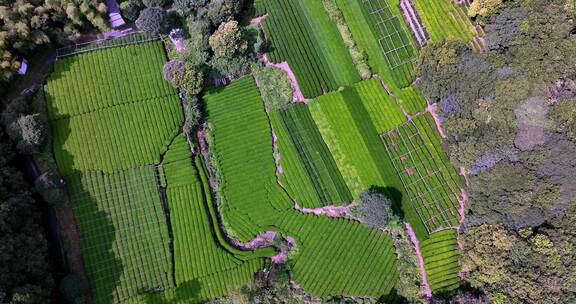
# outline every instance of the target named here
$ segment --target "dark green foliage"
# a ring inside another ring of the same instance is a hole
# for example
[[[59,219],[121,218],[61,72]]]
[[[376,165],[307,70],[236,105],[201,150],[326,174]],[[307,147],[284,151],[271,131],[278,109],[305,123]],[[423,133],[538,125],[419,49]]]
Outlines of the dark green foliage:
[[[63,202],[65,198],[64,190],[60,187],[62,187],[61,177],[54,172],[45,172],[38,177],[34,183],[35,189],[42,197],[48,204],[53,205]]]
[[[199,124],[201,116],[201,112],[198,103],[198,99],[195,95],[191,98],[186,98],[184,101],[184,110],[185,122],[183,128],[183,133],[188,136],[193,136],[193,132]]]
[[[140,13],[141,10],[145,8],[144,3],[143,5],[142,0],[121,0],[120,3],[120,7],[122,14],[122,16],[130,21],[135,21],[138,17]]]
[[[152,8],[147,8],[141,11],[139,16],[136,22],[136,26],[141,30],[151,35],[156,36],[161,34],[165,32],[167,28],[167,17],[166,12],[162,9],[158,7],[150,7]]]
[[[0,128],[0,253],[0,263],[2,271],[0,273],[0,303],[50,303],[51,291],[53,283],[47,261],[47,246],[42,231],[40,214],[38,210],[38,202],[33,199],[30,186],[25,182],[20,172],[13,166],[15,162],[15,152],[2,128]]]
[[[241,9],[243,4],[243,0],[211,0],[207,7],[207,16],[215,27],[224,22],[232,21],[239,13]]]
[[[2,55],[0,59],[0,81],[7,81],[11,79],[13,74],[20,66],[22,60],[21,56],[27,56],[38,47],[52,42],[63,43],[79,37],[81,31],[97,28],[102,31],[110,30],[106,16],[106,7],[103,0],[83,1],[64,0],[60,1],[34,0],[21,0],[17,1],[3,0],[0,4],[2,11],[0,15],[0,36],[2,40],[0,51]]]
[[[204,81],[204,75],[202,71],[192,65],[186,64],[182,72],[174,74],[173,79],[173,85],[181,90],[186,96],[190,97],[195,95],[199,93],[203,87]]]
[[[147,8],[156,7],[161,7],[165,5],[165,0],[142,0],[142,2]]]
[[[85,300],[81,284],[81,280],[79,276],[73,274],[69,274],[63,278],[60,282],[59,287],[60,292],[69,303],[74,304],[80,304],[85,302]]]
[[[0,120],[5,127],[10,138],[15,144],[19,152],[27,155],[38,154],[46,144],[48,136],[48,126],[44,113],[36,113],[32,104],[38,95],[29,92],[28,94],[17,97],[9,104],[4,112],[2,112]]]
[[[443,41],[429,44],[421,53],[418,65],[418,73],[421,77],[417,84],[427,98],[433,101],[437,101],[443,98],[454,96],[462,100],[475,100],[479,98],[492,96],[494,88],[494,82],[493,69],[491,65],[485,58],[478,54],[471,52],[463,42],[457,41]]]
[[[526,15],[527,11],[525,7],[514,7],[510,8],[506,8],[491,17],[490,21],[485,29],[487,46],[489,50],[501,52],[505,52],[518,30],[518,27]]]

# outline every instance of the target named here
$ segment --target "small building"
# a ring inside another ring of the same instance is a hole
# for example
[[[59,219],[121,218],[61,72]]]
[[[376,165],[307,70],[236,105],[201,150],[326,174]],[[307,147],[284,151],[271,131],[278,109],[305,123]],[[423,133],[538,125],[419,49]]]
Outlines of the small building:
[[[28,61],[25,59],[24,58],[21,62],[19,69],[15,72],[19,75],[25,75],[27,71],[28,67]]]

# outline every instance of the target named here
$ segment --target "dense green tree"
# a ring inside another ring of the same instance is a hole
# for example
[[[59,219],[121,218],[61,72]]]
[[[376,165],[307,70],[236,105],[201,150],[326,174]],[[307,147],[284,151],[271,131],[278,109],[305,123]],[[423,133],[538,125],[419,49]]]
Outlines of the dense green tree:
[[[253,68],[254,75],[256,80],[259,84],[259,89],[262,97],[268,109],[272,111],[279,111],[287,108],[292,100],[293,94],[293,90],[291,86],[290,80],[286,72],[281,69],[273,67],[263,67],[255,65]]]
[[[243,40],[241,29],[239,26],[237,21],[228,21],[230,22],[221,23],[217,30],[210,36],[209,41],[210,46],[214,52],[214,56],[218,58],[232,59],[243,55],[246,51],[248,47],[247,41]]]
[[[204,76],[203,72],[196,67],[188,64],[185,64],[183,71],[180,73],[175,73],[172,80],[173,85],[181,90],[188,97],[196,95],[201,91],[204,84]]]
[[[39,203],[33,199],[30,187],[24,180],[20,172],[13,166],[15,153],[1,126],[0,129],[0,253],[0,303],[49,303],[53,284],[46,257],[47,253],[46,241],[41,231],[41,220],[38,208]]]
[[[140,12],[140,14],[136,22],[136,26],[141,30],[151,35],[156,36],[161,34],[165,32],[167,28],[167,15],[165,11],[161,8],[157,7],[149,7],[151,8],[146,8]]]
[[[242,8],[243,4],[243,0],[210,0],[210,1],[207,7],[207,15],[210,20],[214,26],[218,26],[220,24],[224,22],[232,21],[240,12]]]

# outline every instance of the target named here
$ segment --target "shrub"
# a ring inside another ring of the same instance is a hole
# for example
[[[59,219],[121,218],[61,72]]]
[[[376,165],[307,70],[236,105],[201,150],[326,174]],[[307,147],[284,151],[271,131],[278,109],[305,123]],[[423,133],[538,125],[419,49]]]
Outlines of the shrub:
[[[172,82],[174,79],[174,75],[183,73],[185,68],[185,64],[183,62],[176,60],[171,60],[164,64],[163,69],[163,75],[165,80]]]
[[[167,25],[167,16],[164,10],[158,7],[150,7],[152,8],[147,8],[141,11],[139,16],[136,21],[136,25],[139,29],[144,31],[149,34],[156,36],[161,34],[166,31]]]
[[[45,172],[38,177],[34,183],[34,185],[36,190],[48,204],[52,205],[56,205],[64,200],[64,194],[60,186],[60,177],[53,172]]]
[[[183,127],[183,131],[186,135],[190,136],[195,129],[199,124],[201,113],[198,104],[198,100],[196,96],[190,98],[186,98],[184,102],[184,106],[185,122]]]
[[[165,5],[165,1],[163,0],[142,0],[142,2],[147,8],[158,7],[162,7]]]
[[[214,26],[216,26],[224,22],[232,21],[237,14],[241,11],[242,5],[242,1],[236,0],[211,0],[207,8],[207,15],[210,20]]]
[[[181,73],[177,73],[173,75],[173,85],[181,90],[185,95],[189,97],[197,94],[201,91],[204,81],[204,75],[202,71],[196,67],[195,67],[186,63],[183,70]]]
[[[293,94],[293,90],[288,75],[281,69],[273,67],[254,67],[254,74],[262,97],[268,109],[272,111],[277,111],[285,109],[291,102]]]
[[[28,154],[34,154],[39,152],[46,139],[47,131],[47,127],[46,122],[41,119],[40,114],[30,114],[28,115],[22,115],[8,126],[8,133],[11,139],[15,141],[18,149],[21,153]]]
[[[475,16],[485,17],[489,16],[493,13],[498,10],[498,9],[502,4],[504,0],[474,0],[468,10],[468,16],[471,17],[477,17]]]
[[[222,23],[209,39],[209,44],[213,51],[215,57],[230,59],[245,53],[248,47],[247,42],[243,39],[241,31],[237,21],[230,21],[225,23]]]
[[[73,274],[69,274],[64,277],[60,283],[59,289],[62,294],[66,300],[70,303],[74,304],[79,303],[83,303],[84,299],[83,290],[81,284],[81,280],[78,275]]]
[[[359,220],[364,224],[370,227],[378,228],[382,229],[386,227],[393,216],[392,205],[392,201],[381,192],[374,189],[363,190],[360,196],[361,203],[357,211],[359,214]]]

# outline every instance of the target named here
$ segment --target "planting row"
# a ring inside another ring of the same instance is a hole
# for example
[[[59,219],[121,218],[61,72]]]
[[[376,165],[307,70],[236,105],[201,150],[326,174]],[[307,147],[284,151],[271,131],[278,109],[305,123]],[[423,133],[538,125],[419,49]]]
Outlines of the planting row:
[[[445,230],[431,234],[429,238],[421,243],[421,249],[427,274],[427,278],[431,288],[434,293],[439,293],[455,289],[459,286],[459,278],[458,274],[460,270],[459,260],[460,256],[457,240],[456,230]]]
[[[285,111],[268,113],[277,139],[277,143],[280,154],[280,160],[281,168],[278,173],[282,183],[290,194],[301,206],[311,208],[320,207],[326,205],[347,204],[353,201],[350,193],[327,147],[324,143],[308,109],[304,104],[289,106]]]
[[[60,119],[98,110],[116,105],[136,102],[144,100],[162,98],[176,95],[176,91],[163,79],[160,72],[165,61],[162,43],[158,41],[141,44],[122,46],[88,53],[58,60],[55,65],[55,71],[49,78],[45,88],[49,115],[51,119]]]
[[[287,61],[294,72],[303,94],[306,98],[315,97],[344,85],[349,85],[360,80],[359,76],[346,47],[335,25],[329,18],[326,13],[322,2],[314,0],[267,0],[265,4],[268,15],[263,24],[270,45],[269,56],[273,62]]]
[[[55,156],[62,175],[67,175],[79,170],[99,169],[107,172],[111,172],[146,164],[158,163],[160,155],[176,134],[182,121],[182,112],[177,96],[168,98],[148,100],[136,103],[115,106],[107,109],[76,116],[69,118],[53,121],[54,145]]]
[[[80,235],[83,260],[91,284],[94,303],[116,303],[147,290],[162,290],[174,286],[171,275],[172,267],[167,226],[159,195],[156,189],[156,179],[152,166],[143,166],[137,168],[108,174],[97,171],[87,171],[66,177],[68,188],[71,195],[77,225]]]
[[[255,102],[257,89],[252,78],[242,78],[222,89],[211,91],[204,97],[209,115],[208,120],[213,138],[211,148],[220,179],[220,191],[222,216],[229,230],[235,232],[240,239],[247,240],[266,230],[276,230],[296,240],[296,252],[290,261],[294,278],[306,292],[319,296],[339,295],[362,296],[368,295],[377,296],[388,293],[393,287],[397,279],[394,252],[389,236],[383,232],[368,228],[352,221],[305,214],[290,207],[293,203],[280,186],[276,183],[273,153],[273,138],[262,101]],[[229,190],[236,182],[248,189],[243,192]],[[311,126],[305,124],[299,131],[314,132]],[[278,120],[287,114],[269,113]],[[295,129],[287,129],[282,134],[289,137]],[[287,110],[299,114],[307,113],[301,110]],[[374,139],[380,145],[377,134],[374,130]],[[284,151],[278,146],[281,156]]]
[[[384,78],[386,82],[395,87],[403,87],[408,85],[413,81],[414,73],[412,62],[417,56],[417,51],[413,39],[408,32],[407,26],[402,19],[402,15],[399,8],[395,5],[391,5],[385,0],[336,0],[341,11],[356,43],[368,56],[368,61],[373,70]]]

